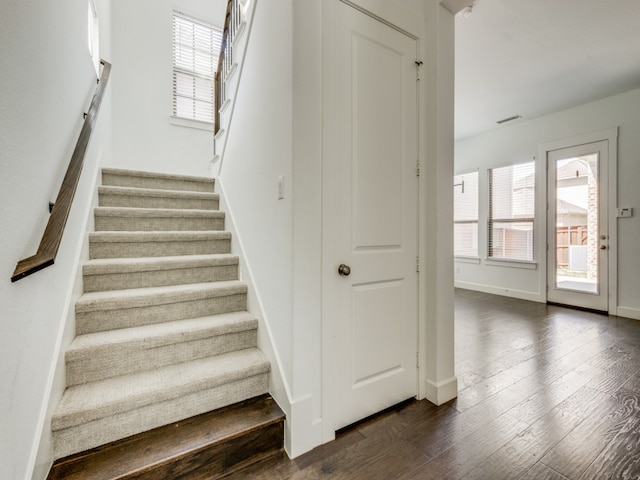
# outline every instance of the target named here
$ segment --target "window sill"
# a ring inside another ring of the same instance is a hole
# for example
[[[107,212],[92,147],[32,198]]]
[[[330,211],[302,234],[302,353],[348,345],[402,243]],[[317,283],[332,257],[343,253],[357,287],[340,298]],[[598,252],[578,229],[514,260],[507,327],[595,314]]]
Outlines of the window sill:
[[[493,259],[487,259],[483,262],[488,266],[494,266],[505,267],[526,269],[535,270],[537,269],[537,263],[535,262],[514,260]]]
[[[197,129],[204,130],[211,132],[213,131],[213,123],[205,122],[197,120],[183,118],[179,117],[171,116],[169,118],[169,123],[173,125],[180,126]]]
[[[480,259],[481,258],[477,257],[476,257],[454,256],[454,262],[459,263],[474,264],[479,265],[480,263]]]

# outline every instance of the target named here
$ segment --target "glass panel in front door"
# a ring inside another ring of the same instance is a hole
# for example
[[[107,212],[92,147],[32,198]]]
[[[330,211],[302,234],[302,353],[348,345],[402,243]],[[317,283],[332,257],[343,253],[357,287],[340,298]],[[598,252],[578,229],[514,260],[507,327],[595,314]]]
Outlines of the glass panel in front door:
[[[556,160],[556,203],[555,207],[556,217],[556,262],[555,288],[562,290],[568,290],[586,293],[598,294],[598,252],[599,246],[598,233],[598,153],[577,157]]]

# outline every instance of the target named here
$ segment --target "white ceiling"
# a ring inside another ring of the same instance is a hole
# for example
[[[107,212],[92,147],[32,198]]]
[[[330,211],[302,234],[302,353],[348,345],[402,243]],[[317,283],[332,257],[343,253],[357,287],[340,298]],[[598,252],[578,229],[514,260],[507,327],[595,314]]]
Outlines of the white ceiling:
[[[456,115],[455,125],[457,139],[464,138],[636,88],[640,88],[640,0],[478,0],[471,14],[465,18],[462,13],[456,16],[456,83],[455,87]],[[495,121],[520,114],[522,118],[501,126]]]

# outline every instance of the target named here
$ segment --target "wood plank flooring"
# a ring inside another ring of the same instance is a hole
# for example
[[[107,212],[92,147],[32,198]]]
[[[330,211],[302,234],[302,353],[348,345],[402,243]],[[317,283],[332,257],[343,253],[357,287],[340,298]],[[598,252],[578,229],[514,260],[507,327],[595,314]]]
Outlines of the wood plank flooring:
[[[640,479],[640,321],[631,320],[458,289],[456,293],[456,367],[459,384],[459,398],[438,408],[426,401],[408,401],[340,432],[335,440],[293,460],[283,454],[231,475],[227,479],[297,480],[302,479],[518,479],[527,480]]]

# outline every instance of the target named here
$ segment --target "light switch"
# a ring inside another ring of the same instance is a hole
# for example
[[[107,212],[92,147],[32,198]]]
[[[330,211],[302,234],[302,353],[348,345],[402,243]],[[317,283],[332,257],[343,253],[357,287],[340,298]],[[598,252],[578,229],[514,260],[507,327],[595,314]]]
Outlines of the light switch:
[[[284,177],[282,174],[278,179],[278,199],[284,199],[285,186]]]
[[[622,207],[617,209],[617,217],[620,218],[628,218],[633,216],[633,208],[629,207]]]

